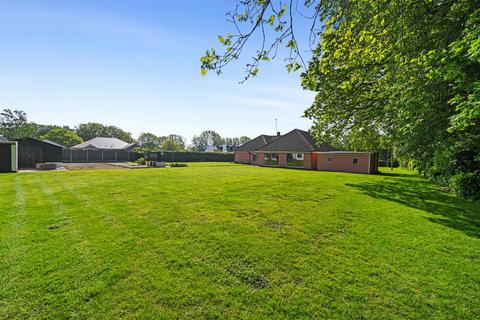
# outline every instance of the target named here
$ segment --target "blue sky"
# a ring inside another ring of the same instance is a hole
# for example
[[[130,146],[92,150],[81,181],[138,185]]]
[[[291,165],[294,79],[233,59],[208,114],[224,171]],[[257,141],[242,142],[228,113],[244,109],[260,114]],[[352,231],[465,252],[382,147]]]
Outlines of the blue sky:
[[[263,66],[258,77],[243,84],[238,83],[243,75],[243,60],[227,67],[222,77],[212,74],[202,77],[199,68],[199,58],[207,48],[217,47],[217,35],[232,31],[232,27],[225,19],[225,12],[233,8],[234,2],[225,0],[157,1],[134,0],[88,1],[46,1],[0,0],[0,108],[7,107],[26,111],[30,121],[46,124],[63,124],[72,126],[86,122],[98,122],[123,128],[136,136],[142,132],[151,132],[158,135],[177,133],[188,139],[206,129],[214,130],[226,137],[246,135],[253,137],[262,133],[274,133],[274,118],[278,118],[279,129],[283,132],[296,128],[309,129],[311,121],[300,116],[313,100],[313,93],[300,89],[299,73],[287,74],[281,59]]]

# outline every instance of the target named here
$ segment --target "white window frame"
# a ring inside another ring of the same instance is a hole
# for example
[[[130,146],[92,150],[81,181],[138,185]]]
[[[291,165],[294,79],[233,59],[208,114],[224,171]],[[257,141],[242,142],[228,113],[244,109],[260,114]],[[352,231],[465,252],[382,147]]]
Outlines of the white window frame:
[[[333,157],[327,157],[327,164],[333,164]]]
[[[295,153],[294,152],[293,157],[295,160],[299,160],[304,161],[304,154],[302,153]]]
[[[354,165],[358,165],[359,163],[359,158],[352,158],[352,164]],[[356,159],[356,164],[355,162]]]

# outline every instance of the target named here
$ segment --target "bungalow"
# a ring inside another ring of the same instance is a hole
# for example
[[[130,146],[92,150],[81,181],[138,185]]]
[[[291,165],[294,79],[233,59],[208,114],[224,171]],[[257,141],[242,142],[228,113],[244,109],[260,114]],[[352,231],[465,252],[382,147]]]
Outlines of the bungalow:
[[[115,138],[107,137],[97,137],[92,139],[71,147],[72,150],[97,150],[120,151],[131,151],[138,146],[134,143],[128,143],[119,139]]]
[[[280,133],[277,133],[277,136],[267,135],[261,135],[247,142],[240,146],[235,150],[234,159],[235,163],[250,164],[256,164],[256,157],[255,150],[266,145],[267,144],[280,137]]]
[[[378,157],[376,153],[339,151],[327,143],[316,144],[314,138],[306,131],[296,129],[284,135],[270,136],[262,135],[246,143],[237,149],[235,153],[235,163],[253,164],[263,166],[298,168],[312,170],[353,172],[364,173],[376,173],[378,170]]]
[[[324,143],[319,146],[318,147],[313,138],[308,132],[299,129],[295,129],[290,132],[260,147],[255,150],[256,158],[256,164],[262,166],[273,166],[299,168],[315,170],[317,166],[317,156],[315,151],[331,151],[335,150],[331,145]]]

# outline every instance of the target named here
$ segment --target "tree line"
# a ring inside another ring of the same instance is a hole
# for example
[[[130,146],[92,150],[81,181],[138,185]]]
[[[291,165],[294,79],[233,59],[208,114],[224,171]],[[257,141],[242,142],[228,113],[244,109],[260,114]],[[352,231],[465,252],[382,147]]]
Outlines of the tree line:
[[[210,146],[217,147],[224,144],[236,145],[240,145],[250,140],[250,138],[245,136],[232,138],[227,137],[223,138],[215,131],[209,130],[204,131],[197,136],[194,136],[190,145],[186,144],[185,138],[177,134],[172,134],[165,136],[157,136],[149,132],[141,133],[137,139],[133,138],[131,133],[115,126],[102,124],[93,122],[80,124],[72,129],[68,126],[48,125],[39,124],[28,121],[27,114],[21,110],[13,110],[5,108],[0,114],[0,135],[7,139],[19,139],[27,137],[43,140],[48,140],[69,147],[76,145],[96,137],[109,137],[116,138],[129,143],[134,142],[138,144],[140,152],[171,151],[182,151],[186,150],[195,151],[204,151]]]
[[[462,196],[480,199],[480,0],[345,0],[308,0],[301,2],[290,0],[243,0],[236,2],[227,14],[228,20],[233,23],[232,32],[218,37],[221,50],[209,49],[201,59],[201,69],[203,76],[210,70],[220,74],[228,63],[236,61],[244,51],[246,43],[252,39],[261,39],[253,56],[246,65],[245,80],[258,74],[260,64],[284,54],[287,71],[301,70],[301,86],[316,93],[315,101],[305,111],[304,116],[315,121],[311,131],[319,141],[327,141],[342,149],[365,151],[388,150],[404,166],[416,169],[426,176],[452,189]],[[304,57],[305,50],[312,54],[309,62]],[[309,41],[298,42],[299,37]]]

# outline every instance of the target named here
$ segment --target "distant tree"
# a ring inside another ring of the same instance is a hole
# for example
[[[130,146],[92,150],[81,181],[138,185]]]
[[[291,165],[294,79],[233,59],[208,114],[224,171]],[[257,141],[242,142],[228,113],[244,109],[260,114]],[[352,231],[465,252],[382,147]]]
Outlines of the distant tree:
[[[10,139],[18,139],[26,137],[41,139],[41,137],[47,135],[51,131],[55,129],[60,129],[71,130],[68,126],[48,125],[44,125],[31,122],[27,122],[27,115],[24,111],[18,110],[4,109],[0,114],[0,135]]]
[[[119,139],[130,143],[134,141],[130,133],[123,130],[115,126],[106,126],[99,123],[95,123],[89,122],[91,123],[79,124],[75,131],[78,135],[85,141],[92,139],[96,137],[111,137]]]
[[[227,138],[223,138],[222,141],[223,144],[236,145],[238,146],[243,144],[248,141],[251,140],[249,137],[245,136],[240,136],[242,137]]]
[[[170,134],[169,136],[165,137],[164,138],[163,146],[163,150],[172,150],[172,148],[176,151],[185,150],[186,148],[185,140],[182,136],[175,134]]]
[[[236,138],[232,138],[226,137],[227,138],[222,138],[222,144],[235,144],[236,140],[237,142]]]
[[[27,129],[32,129],[27,126],[27,114],[23,111],[19,110],[3,109],[0,115],[0,134],[6,138],[11,139],[21,138],[26,133]]]
[[[168,139],[165,139],[162,145],[162,150],[165,151],[181,151],[185,149],[185,146],[181,144],[177,141],[172,139],[166,138]]]
[[[142,148],[148,151],[149,152],[160,151],[162,147],[164,139],[164,137],[158,137],[155,135],[151,133],[145,132],[147,133],[142,133],[137,140],[137,144]]]
[[[83,142],[82,138],[76,134],[74,130],[63,128],[54,128],[47,133],[41,136],[40,137],[41,140],[49,140],[63,145],[67,147],[70,147],[78,144]]]
[[[78,135],[85,141],[92,139],[96,137],[100,137],[104,135],[105,129],[105,128],[102,124],[96,123],[87,123],[83,124],[79,124],[75,130],[77,134]]]
[[[105,126],[105,136],[109,137],[113,137],[124,141],[130,143],[134,141],[134,140],[130,132],[127,132],[115,126]]]
[[[238,138],[239,140],[239,145],[241,145],[251,140],[251,138],[247,136],[242,136]]]
[[[220,135],[214,131],[210,130],[206,130],[208,131],[204,131],[198,136],[194,136],[192,140],[192,149],[198,151],[204,151],[206,150],[208,146],[216,146],[222,144],[222,139]]]

